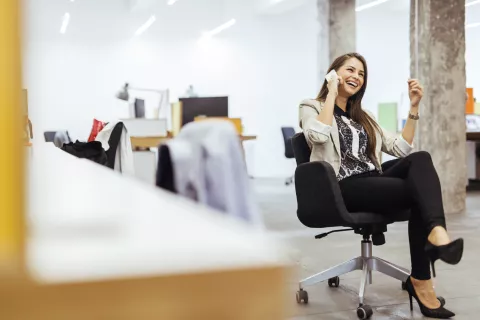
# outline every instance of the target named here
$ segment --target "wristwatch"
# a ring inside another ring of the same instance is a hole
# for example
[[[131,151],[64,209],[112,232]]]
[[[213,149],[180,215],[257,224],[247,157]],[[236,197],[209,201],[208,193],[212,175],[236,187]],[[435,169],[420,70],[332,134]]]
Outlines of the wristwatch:
[[[409,118],[415,120],[419,120],[419,115],[417,115],[419,114],[415,115],[411,113],[409,113]]]

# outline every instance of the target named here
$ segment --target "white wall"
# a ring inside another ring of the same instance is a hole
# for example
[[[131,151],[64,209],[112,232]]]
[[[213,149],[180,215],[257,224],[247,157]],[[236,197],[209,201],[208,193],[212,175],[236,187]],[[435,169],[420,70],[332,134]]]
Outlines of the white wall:
[[[248,165],[253,175],[265,177],[285,177],[293,173],[294,163],[285,159],[280,127],[284,125],[297,127],[298,103],[301,99],[314,97],[318,93],[316,70],[316,0],[297,1],[289,10],[274,10],[268,14],[259,15],[251,1],[221,0],[181,0],[171,7],[160,4],[154,7],[129,9],[126,1],[112,0],[86,0],[71,2],[63,0],[27,0],[24,66],[24,83],[29,90],[30,112],[36,137],[41,138],[44,130],[67,128],[75,138],[85,139],[88,135],[93,118],[108,120],[125,116],[129,112],[124,104],[113,97],[115,93],[126,80],[136,87],[170,88],[174,99],[182,94],[191,83],[201,95],[229,95],[231,116],[243,118],[246,133],[258,134],[258,141],[249,143],[247,150]],[[357,14],[357,50],[365,56],[369,65],[370,76],[364,106],[376,113],[378,103],[385,101],[400,102],[402,93],[406,94],[406,82],[409,76],[409,22],[408,7],[390,8],[388,3]],[[479,28],[467,30],[467,84],[480,90],[479,59],[480,53]],[[201,31],[211,29],[232,18],[237,18],[237,24],[218,36],[209,44],[200,45],[198,41]],[[152,14],[157,14],[157,22],[141,37],[133,38],[134,31]],[[71,23],[65,35],[59,35],[62,14],[67,11],[71,12]],[[408,111],[408,101],[405,95],[404,104],[398,115],[403,118]],[[479,15],[470,11],[466,20],[475,19]],[[151,95],[146,102],[151,105],[157,102]]]
[[[479,103],[480,101],[480,57],[480,27],[475,27],[477,28],[467,29],[466,36],[466,67],[467,83],[467,87],[474,87],[474,95]],[[480,14],[478,20],[480,23]]]
[[[357,51],[361,53],[366,57],[369,68],[369,80],[368,89],[364,101],[364,107],[369,109],[376,113],[379,102],[399,102],[399,118],[404,118],[408,111],[407,80],[410,76],[409,12],[408,4],[401,4],[399,0],[395,0],[362,12],[357,13]],[[478,101],[480,98],[480,58],[480,27],[466,29],[466,61],[467,87],[473,87]],[[480,22],[480,5],[466,7],[466,24]],[[400,104],[403,95],[404,104]]]
[[[369,73],[368,86],[363,102],[363,107],[370,110],[376,115],[378,104],[382,102],[397,102],[399,106],[399,119],[404,118],[408,113],[407,81],[410,76],[409,20],[408,12],[388,10],[380,6],[357,13],[357,51],[363,55],[366,59]]]
[[[45,17],[38,17],[38,10],[45,10],[40,3],[31,3],[27,34],[25,57],[25,84],[30,94],[30,112],[36,136],[40,138],[45,130],[67,128],[73,137],[85,139],[88,135],[93,117],[107,120],[127,115],[127,107],[120,101],[115,100],[114,94],[126,80],[136,87],[170,88],[174,98],[183,93],[191,83],[201,95],[228,95],[230,99],[230,112],[232,117],[241,117],[244,121],[246,132],[258,135],[258,140],[247,147],[250,168],[255,176],[288,176],[294,168],[293,161],[288,161],[283,157],[284,147],[280,129],[282,125],[296,126],[298,119],[297,105],[301,99],[314,96],[316,91],[315,76],[315,20],[314,1],[306,4],[281,15],[249,15],[247,10],[238,10],[238,4],[229,9],[197,11],[195,19],[176,21],[179,15],[164,15],[161,22],[139,38],[132,38],[130,34],[146,19],[137,19],[126,27],[117,21],[123,17],[123,12],[118,8],[108,16],[102,16],[97,10],[108,10],[107,6],[98,8],[92,19],[83,21],[83,26],[77,26],[75,22],[83,13],[72,10],[71,24],[65,35],[58,34],[62,10],[45,13]],[[200,45],[198,41],[200,30],[213,28],[231,17],[232,9],[241,14],[237,25],[221,34],[210,43]],[[100,35],[92,31],[93,27],[86,27],[88,23],[98,25]],[[103,30],[102,25],[119,31],[114,33]],[[53,19],[46,14],[56,15],[57,21],[46,27]],[[42,0],[43,5],[50,1]],[[129,32],[123,37],[118,35]]]
[[[396,4],[392,1],[385,4],[357,14],[357,50],[366,57],[369,68],[369,79],[368,88],[363,102],[363,106],[376,114],[379,102],[397,102],[399,106],[398,111],[398,119],[406,118],[409,108],[409,102],[406,82],[410,75],[409,11],[408,5]],[[466,65],[467,87],[473,87],[476,98],[480,102],[480,58],[480,27],[466,29]],[[467,7],[466,18],[466,23],[480,22],[480,5]],[[385,154],[382,160],[387,161],[393,158]]]

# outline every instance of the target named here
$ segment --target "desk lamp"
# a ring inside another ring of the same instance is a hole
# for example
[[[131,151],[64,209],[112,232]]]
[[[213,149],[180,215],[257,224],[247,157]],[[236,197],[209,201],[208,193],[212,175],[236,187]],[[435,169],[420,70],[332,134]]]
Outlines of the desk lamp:
[[[168,89],[162,90],[154,89],[138,88],[134,88],[130,87],[128,83],[125,83],[121,90],[117,92],[116,97],[121,100],[126,101],[128,102],[130,97],[129,91],[131,90],[147,92],[152,92],[156,93],[160,95],[160,99],[158,107],[156,110],[156,113],[154,118],[159,118],[160,114],[160,112],[164,106],[168,107],[169,101],[169,91]]]

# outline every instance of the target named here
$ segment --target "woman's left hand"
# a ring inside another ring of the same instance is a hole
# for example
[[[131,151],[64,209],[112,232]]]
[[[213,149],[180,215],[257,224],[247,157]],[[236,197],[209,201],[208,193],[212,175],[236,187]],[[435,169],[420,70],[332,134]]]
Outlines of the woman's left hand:
[[[418,107],[421,100],[423,96],[423,88],[420,84],[420,82],[416,79],[410,79],[409,81],[408,79],[409,92],[409,96],[412,108],[413,107]]]

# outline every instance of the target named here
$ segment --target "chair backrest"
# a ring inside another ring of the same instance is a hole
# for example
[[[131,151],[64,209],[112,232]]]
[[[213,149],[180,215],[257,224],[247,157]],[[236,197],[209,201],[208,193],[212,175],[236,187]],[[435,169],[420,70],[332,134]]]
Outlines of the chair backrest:
[[[44,134],[45,142],[54,142],[55,135],[57,131],[48,131],[44,132]]]
[[[291,159],[289,158],[294,158],[294,153],[291,141],[292,138],[295,134],[295,129],[292,127],[283,127],[281,128],[284,141],[285,149],[285,157]]]
[[[71,140],[69,136],[68,131],[57,131],[54,138],[54,145],[59,148],[62,148],[64,144],[67,144],[71,142]]]
[[[58,134],[64,134],[67,140],[68,140],[67,143],[72,142],[72,141],[69,135],[68,131],[64,130],[65,131],[45,131],[44,134],[45,142],[55,142],[55,136]]]
[[[115,169],[115,162],[119,144],[122,137],[124,127],[125,127],[123,122],[118,122],[113,129],[108,141],[109,147],[109,148],[106,152],[108,160],[107,166],[112,169]]]
[[[309,146],[303,133],[303,132],[294,135],[291,140],[294,154],[297,164],[298,165],[309,162],[310,160],[311,151]]]

